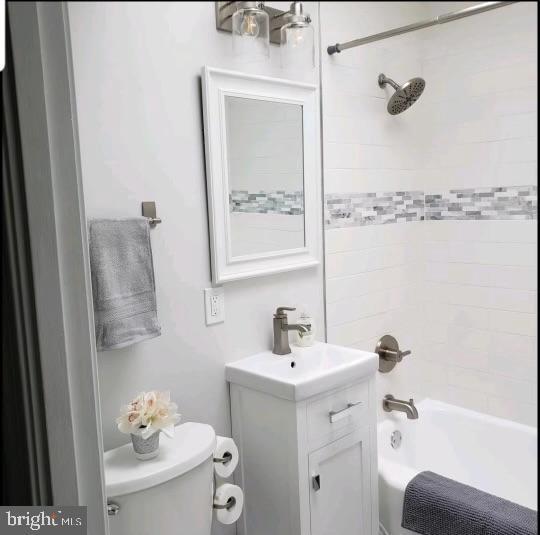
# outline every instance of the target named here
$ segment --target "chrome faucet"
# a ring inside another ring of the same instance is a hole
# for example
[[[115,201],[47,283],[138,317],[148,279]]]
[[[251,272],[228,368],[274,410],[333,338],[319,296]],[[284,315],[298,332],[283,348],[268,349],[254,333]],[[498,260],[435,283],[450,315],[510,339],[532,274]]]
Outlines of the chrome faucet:
[[[393,395],[387,394],[383,400],[383,410],[387,412],[396,411],[402,412],[406,413],[407,419],[418,419],[418,412],[414,404],[414,400],[412,398],[408,401],[395,399]]]
[[[274,340],[273,349],[273,353],[279,355],[283,355],[291,353],[291,351],[289,343],[288,332],[294,330],[302,333],[306,333],[310,331],[309,326],[297,324],[288,324],[288,320],[286,311],[292,311],[296,310],[295,308],[285,307],[278,307],[273,317],[273,334]]]

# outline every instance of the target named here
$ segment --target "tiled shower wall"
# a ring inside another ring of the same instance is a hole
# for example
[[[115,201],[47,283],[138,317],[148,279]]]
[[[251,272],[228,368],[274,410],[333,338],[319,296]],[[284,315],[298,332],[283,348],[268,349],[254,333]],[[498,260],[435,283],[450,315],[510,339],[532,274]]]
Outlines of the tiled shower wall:
[[[421,123],[425,125],[422,145],[426,152],[423,169],[423,187],[426,192],[441,194],[441,198],[450,199],[449,192],[475,188],[486,195],[485,206],[471,206],[471,215],[459,215],[459,201],[449,221],[429,220],[423,227],[424,328],[419,353],[427,370],[424,386],[428,396],[441,392],[449,401],[526,423],[536,424],[537,316],[537,239],[536,220],[519,221],[534,214],[537,178],[537,5],[526,1],[426,31],[422,49],[422,74],[430,85],[424,102],[418,104]],[[457,8],[462,3],[432,4],[438,11]],[[495,220],[483,220],[482,214]]]
[[[381,334],[391,333],[412,353],[390,375],[379,375],[379,398],[388,392],[397,396],[421,398],[428,396],[531,424],[536,422],[536,187],[537,181],[536,128],[536,4],[522,3],[428,30],[390,39],[331,56],[322,55],[324,160],[326,205],[326,264],[328,341],[372,350]],[[464,3],[340,3],[321,3],[322,43],[344,41],[464,7]],[[386,113],[387,94],[375,84],[380,71],[400,82],[422,75],[428,84],[420,101],[405,113],[393,117]]]

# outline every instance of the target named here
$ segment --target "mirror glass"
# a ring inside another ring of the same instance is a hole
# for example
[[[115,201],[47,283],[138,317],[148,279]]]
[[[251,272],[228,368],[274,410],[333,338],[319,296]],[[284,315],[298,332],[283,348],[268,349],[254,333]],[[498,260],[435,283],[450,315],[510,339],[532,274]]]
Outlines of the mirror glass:
[[[225,115],[227,142],[229,213],[230,226],[229,231],[231,257],[239,257],[305,247],[304,216],[303,130],[303,106],[282,102],[225,96]]]

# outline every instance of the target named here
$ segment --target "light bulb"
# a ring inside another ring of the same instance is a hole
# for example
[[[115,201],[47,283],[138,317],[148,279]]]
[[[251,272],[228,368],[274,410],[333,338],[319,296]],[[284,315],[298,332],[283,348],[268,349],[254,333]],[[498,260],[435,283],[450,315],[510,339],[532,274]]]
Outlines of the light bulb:
[[[289,38],[290,45],[294,47],[298,46],[302,46],[304,41],[305,32],[303,28],[293,28],[289,29],[289,34],[288,38]]]
[[[258,37],[259,33],[259,25],[257,21],[256,15],[249,13],[244,13],[240,28],[241,35],[244,36],[254,37]]]
[[[232,16],[232,31],[233,37],[232,42],[234,55],[243,61],[258,61],[265,60],[269,55],[269,14],[261,7],[262,3],[256,2],[238,2],[239,8]]]
[[[308,25],[298,25],[293,23],[283,26],[281,30],[281,45],[280,50],[282,67],[295,70],[315,67],[314,48],[314,41],[313,28]]]

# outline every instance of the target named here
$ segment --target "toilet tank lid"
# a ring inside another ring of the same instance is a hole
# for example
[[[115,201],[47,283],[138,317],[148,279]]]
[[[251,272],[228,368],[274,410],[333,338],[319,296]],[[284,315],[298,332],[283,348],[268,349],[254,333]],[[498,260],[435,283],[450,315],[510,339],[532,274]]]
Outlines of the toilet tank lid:
[[[119,496],[138,491],[163,483],[173,478],[180,476],[196,467],[213,455],[216,443],[216,436],[213,428],[209,425],[191,422],[176,426],[173,438],[162,435],[160,439],[160,448],[159,455],[154,459],[143,461],[139,460],[135,457],[131,442],[122,446],[105,452],[104,457],[104,466],[107,497]]]

